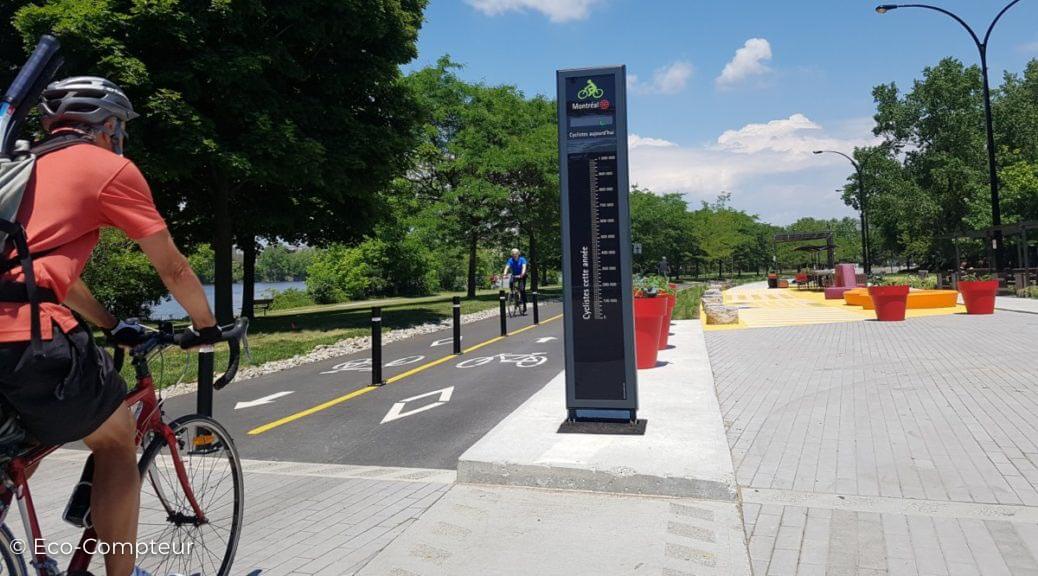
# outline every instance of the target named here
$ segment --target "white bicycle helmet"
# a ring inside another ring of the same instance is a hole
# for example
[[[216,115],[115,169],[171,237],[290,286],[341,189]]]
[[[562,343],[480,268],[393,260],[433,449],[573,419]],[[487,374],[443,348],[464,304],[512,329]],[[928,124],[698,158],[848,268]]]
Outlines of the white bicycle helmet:
[[[41,99],[42,123],[45,130],[67,125],[78,125],[99,126],[112,116],[125,123],[139,116],[134,110],[131,102],[119,86],[105,78],[86,76],[77,76],[53,82],[42,92]]]

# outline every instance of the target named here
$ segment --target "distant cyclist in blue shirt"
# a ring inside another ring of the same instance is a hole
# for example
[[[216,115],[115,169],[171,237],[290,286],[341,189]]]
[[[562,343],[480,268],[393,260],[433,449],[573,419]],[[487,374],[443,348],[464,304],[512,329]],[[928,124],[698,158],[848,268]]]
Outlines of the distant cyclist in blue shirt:
[[[522,314],[525,315],[527,310],[526,284],[526,280],[528,269],[528,263],[525,257],[521,256],[519,249],[513,248],[511,252],[511,256],[507,261],[504,269],[503,274],[510,275],[509,290],[518,290],[521,301]]]

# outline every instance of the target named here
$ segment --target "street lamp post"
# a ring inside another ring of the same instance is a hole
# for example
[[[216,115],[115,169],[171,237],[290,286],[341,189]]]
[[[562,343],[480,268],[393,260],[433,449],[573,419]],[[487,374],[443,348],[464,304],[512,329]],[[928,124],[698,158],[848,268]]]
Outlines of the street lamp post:
[[[861,165],[849,155],[837,151],[823,150],[817,150],[812,153],[818,155],[827,153],[836,154],[845,158],[852,164],[856,171],[858,177],[859,199],[858,199],[860,218],[862,249],[862,262],[864,271],[866,275],[871,274],[871,256],[869,246],[868,221],[867,214],[867,195],[864,182],[864,174]]]
[[[891,4],[878,6],[876,10],[880,15],[899,8],[921,8],[936,11],[951,17],[966,29],[975,43],[979,51],[983,78],[983,90],[985,113],[990,191],[992,208],[992,224],[996,227],[1001,225],[1001,214],[992,113],[987,56],[988,43],[993,30],[1004,14],[1021,0],[1013,0],[999,12],[988,28],[982,41],[973,29],[961,18],[948,10],[935,6],[920,4]],[[995,257],[994,267],[996,271],[1001,271],[1004,260],[1004,250],[1002,232],[996,228],[993,238]]]

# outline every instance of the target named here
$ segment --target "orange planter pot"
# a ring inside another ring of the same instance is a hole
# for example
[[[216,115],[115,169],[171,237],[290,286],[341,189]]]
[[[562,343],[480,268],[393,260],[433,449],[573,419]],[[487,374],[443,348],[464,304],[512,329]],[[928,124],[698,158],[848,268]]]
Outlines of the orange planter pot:
[[[989,280],[985,281],[960,281],[958,284],[958,290],[962,295],[968,314],[975,315],[988,315],[994,313],[995,302],[999,284],[999,280]]]
[[[646,298],[634,298],[636,353],[636,364],[638,369],[654,368],[657,362],[661,327],[665,319],[668,306],[668,299],[664,297]]]
[[[909,286],[905,286],[874,286],[869,288],[869,293],[875,308],[877,319],[880,321],[904,321],[909,291]]]
[[[667,348],[669,339],[669,330],[674,309],[676,305],[676,296],[672,294],[664,294],[667,301],[667,310],[661,325],[658,347],[661,350]]]

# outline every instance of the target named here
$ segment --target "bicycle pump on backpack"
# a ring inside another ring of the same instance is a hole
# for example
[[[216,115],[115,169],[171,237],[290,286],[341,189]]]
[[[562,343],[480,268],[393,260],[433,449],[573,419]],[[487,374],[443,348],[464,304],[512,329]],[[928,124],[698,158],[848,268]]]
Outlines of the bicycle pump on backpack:
[[[5,93],[0,103],[0,155],[8,159],[28,153],[28,149],[23,150],[15,150],[16,139],[30,109],[37,104],[40,94],[53,77],[58,68],[63,64],[63,58],[59,55],[60,43],[56,38],[50,35],[44,35]]]

